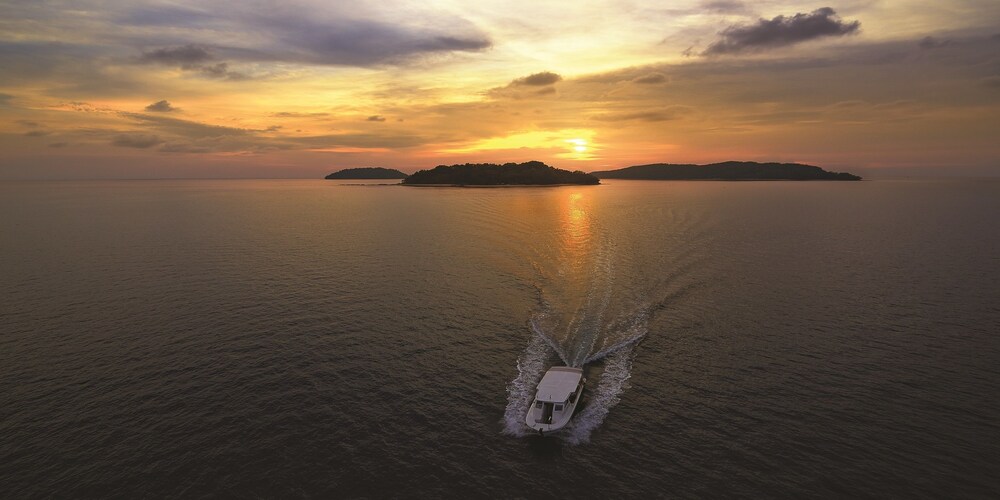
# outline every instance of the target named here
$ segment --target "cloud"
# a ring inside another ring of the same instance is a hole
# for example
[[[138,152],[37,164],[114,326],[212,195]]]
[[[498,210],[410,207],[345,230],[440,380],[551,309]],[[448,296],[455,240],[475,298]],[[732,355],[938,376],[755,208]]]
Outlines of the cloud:
[[[155,112],[168,112],[177,111],[180,109],[173,106],[166,100],[161,100],[149,105],[144,108],[146,111]]]
[[[540,86],[551,85],[562,80],[562,76],[558,74],[548,71],[544,71],[521,78],[516,79],[511,82],[509,86]]]
[[[16,120],[17,123],[26,127],[33,128],[41,127],[40,123],[35,121],[22,119]]]
[[[756,51],[785,46],[823,37],[834,36],[843,36],[859,32],[860,21],[843,22],[832,8],[825,7],[816,10],[809,14],[799,13],[789,17],[780,15],[770,20],[760,19],[754,25],[733,25],[720,32],[721,39],[711,44],[702,54],[708,56],[738,53],[746,51]]]
[[[168,143],[159,148],[159,152],[174,153],[208,153],[213,152],[213,148],[206,146],[201,146],[185,143]]]
[[[948,39],[939,39],[932,36],[927,36],[920,40],[918,46],[922,49],[932,49],[945,47],[952,44],[952,40]]]
[[[199,75],[208,78],[236,81],[249,80],[249,76],[244,73],[229,70],[229,62],[218,62],[210,65],[209,62],[215,60],[216,56],[211,53],[207,47],[193,44],[188,44],[183,46],[173,47],[167,47],[145,52],[139,57],[138,62],[142,64],[153,64],[177,67],[185,71],[195,72]]]
[[[11,94],[0,93],[0,106],[2,106],[7,105],[10,101],[14,99],[14,96],[10,95]]]
[[[162,48],[153,50],[148,52],[143,52],[139,59],[139,62],[149,64],[159,64],[175,66],[189,66],[199,64],[214,59],[205,47],[193,44],[189,44],[183,46]]]
[[[713,1],[707,1],[702,3],[702,9],[717,13],[743,13],[748,11],[748,9],[744,3],[740,1],[730,0],[715,0]]]
[[[991,76],[983,79],[982,82],[985,85],[993,88],[1000,89],[1000,76]]]
[[[162,143],[163,142],[158,136],[149,134],[131,133],[133,134],[120,134],[114,137],[112,141],[112,145],[123,147],[142,149],[147,149]]]
[[[366,121],[378,122],[382,122],[386,121],[386,118],[382,116],[378,115],[373,115],[368,117],[367,117]]]
[[[70,144],[67,142],[54,142],[56,143],[52,143],[48,144],[48,147],[53,148],[62,148],[67,146]]]
[[[293,137],[286,140],[311,149],[320,149],[344,147],[372,149],[373,148],[404,148],[422,145],[428,143],[425,138],[413,135],[358,134],[347,133],[316,136]]]
[[[548,96],[556,94],[556,89],[552,86],[556,83],[563,80],[562,76],[548,70],[512,80],[510,83],[503,87],[497,87],[489,90],[488,94],[495,98],[508,98],[519,99],[530,98],[533,96]]]
[[[254,130],[214,125],[210,125],[192,121],[166,117],[166,116],[151,115],[139,113],[121,112],[121,116],[152,126],[162,133],[192,138],[214,138],[234,136],[246,136],[258,131]]]
[[[193,68],[198,70],[202,76],[210,78],[224,79],[230,81],[242,81],[251,79],[250,76],[240,72],[230,71],[228,63],[223,62],[212,65],[204,65]]]
[[[41,130],[33,130],[23,134],[24,136],[31,137],[40,137],[45,136],[50,134],[50,132]]]
[[[614,122],[623,121],[633,121],[656,122],[666,121],[678,119],[690,114],[694,111],[691,107],[676,105],[656,110],[622,113],[613,113],[594,116],[593,119],[600,121]]]
[[[438,29],[411,27],[404,23],[390,22],[372,19],[352,19],[348,13],[326,19],[314,19],[303,16],[278,17],[252,20],[263,32],[270,33],[275,43],[266,45],[258,49],[258,57],[282,61],[330,65],[373,66],[388,64],[398,64],[422,55],[452,52],[475,52],[484,50],[492,46],[492,41],[485,35],[461,22],[451,22]]]
[[[271,117],[286,118],[297,118],[316,117],[329,116],[329,113],[321,112],[308,113],[296,112],[275,112],[270,115]]]
[[[631,80],[633,83],[644,84],[656,84],[663,83],[667,81],[667,77],[661,73],[650,73],[645,75],[637,77]]]

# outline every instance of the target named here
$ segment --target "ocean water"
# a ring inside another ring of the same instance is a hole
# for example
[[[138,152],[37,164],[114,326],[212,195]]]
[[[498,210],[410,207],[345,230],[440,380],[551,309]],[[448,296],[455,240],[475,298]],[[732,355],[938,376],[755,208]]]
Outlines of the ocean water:
[[[471,189],[360,185],[330,181],[223,181],[8,182],[0,184],[0,489],[3,498],[398,497],[810,497],[997,498],[1000,487],[1000,181],[733,182],[612,181],[585,187]],[[586,396],[569,428],[541,439],[520,424],[538,378],[556,363],[583,366],[589,380]]]

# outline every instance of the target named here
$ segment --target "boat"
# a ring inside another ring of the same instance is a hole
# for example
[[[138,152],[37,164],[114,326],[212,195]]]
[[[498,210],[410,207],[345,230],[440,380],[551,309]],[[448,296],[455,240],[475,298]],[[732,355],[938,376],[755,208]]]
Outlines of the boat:
[[[580,401],[586,380],[583,376],[583,370],[579,368],[566,366],[557,366],[549,369],[542,378],[537,387],[535,398],[525,417],[525,421],[528,427],[538,431],[540,435],[561,429],[568,423]]]

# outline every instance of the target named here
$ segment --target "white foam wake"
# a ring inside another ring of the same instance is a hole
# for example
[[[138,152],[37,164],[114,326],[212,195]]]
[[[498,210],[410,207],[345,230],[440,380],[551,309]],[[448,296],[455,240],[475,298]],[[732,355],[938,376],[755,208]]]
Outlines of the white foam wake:
[[[566,430],[556,435],[573,445],[588,442],[593,431],[601,425],[610,411],[620,400],[620,395],[628,386],[631,371],[634,348],[647,332],[648,312],[644,308],[640,313],[613,325],[613,331],[623,332],[618,341],[587,357],[584,364],[604,359],[604,370],[596,387],[588,386],[589,395],[584,408],[574,416]],[[553,357],[557,353],[566,364],[566,357],[559,344],[547,336],[541,328],[541,315],[530,321],[533,333],[528,345],[517,361],[518,375],[507,387],[508,401],[503,420],[505,434],[522,437],[532,433],[523,421],[533,399],[537,385]]]
[[[592,432],[602,424],[609,412],[620,400],[620,395],[628,386],[628,380],[631,376],[632,362],[635,342],[624,345],[618,350],[607,354],[604,371],[600,378],[600,382],[581,412],[573,417],[568,427],[562,436],[567,442],[574,445],[589,442]]]
[[[503,420],[505,434],[520,437],[527,435],[530,430],[526,425],[524,420],[529,406],[533,401],[536,387],[545,369],[547,360],[552,356],[555,346],[550,343],[547,338],[537,332],[532,336],[527,347],[517,361],[518,376],[507,385],[508,401]]]

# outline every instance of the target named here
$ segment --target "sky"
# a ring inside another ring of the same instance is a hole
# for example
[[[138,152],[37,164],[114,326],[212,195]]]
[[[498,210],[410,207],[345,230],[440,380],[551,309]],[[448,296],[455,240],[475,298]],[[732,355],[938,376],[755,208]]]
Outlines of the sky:
[[[858,0],[810,2],[717,0],[681,1],[602,0],[554,1],[523,0],[237,1],[0,0],[0,179],[30,179],[315,177],[347,167],[384,166],[411,172],[441,164],[539,160],[563,169],[593,171],[650,163],[703,163],[731,160],[798,162],[866,175],[1000,176],[1000,5],[999,1]]]

